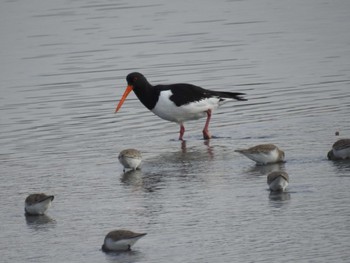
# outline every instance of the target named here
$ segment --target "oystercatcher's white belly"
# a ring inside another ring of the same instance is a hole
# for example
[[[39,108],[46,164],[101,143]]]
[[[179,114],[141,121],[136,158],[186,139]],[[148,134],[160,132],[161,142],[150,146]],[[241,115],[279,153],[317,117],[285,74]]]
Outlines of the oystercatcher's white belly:
[[[173,92],[169,91],[161,91],[158,101],[156,105],[152,110],[152,112],[161,118],[170,121],[174,122],[181,123],[188,120],[195,120],[206,116],[206,111],[210,109],[212,110],[217,108],[219,105],[219,98],[209,98],[187,104],[181,106],[177,106],[169,99]]]

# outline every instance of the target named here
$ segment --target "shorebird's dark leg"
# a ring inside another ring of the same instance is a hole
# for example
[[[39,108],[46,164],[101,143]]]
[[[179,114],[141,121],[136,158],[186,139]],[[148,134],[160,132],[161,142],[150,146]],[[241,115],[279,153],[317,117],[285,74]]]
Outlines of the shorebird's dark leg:
[[[182,140],[183,142],[183,137],[185,130],[185,128],[183,124],[181,122],[180,127],[180,133],[179,140]]]
[[[206,111],[207,115],[207,117],[205,125],[203,131],[203,138],[206,139],[210,139],[211,137],[211,136],[208,129],[210,120],[211,118],[211,111],[212,113],[211,109],[210,109]]]

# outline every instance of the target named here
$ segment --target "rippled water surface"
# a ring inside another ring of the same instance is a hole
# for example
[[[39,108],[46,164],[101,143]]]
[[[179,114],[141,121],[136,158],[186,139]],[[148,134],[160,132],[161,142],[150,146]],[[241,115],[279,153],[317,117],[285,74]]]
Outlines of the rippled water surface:
[[[326,159],[326,153],[338,137],[350,137],[350,42],[349,25],[350,1],[340,0],[280,1],[276,0],[210,1],[107,1],[39,1],[9,0],[0,3],[1,52],[0,75],[0,112],[1,116],[0,157],[1,180],[0,189],[0,250],[2,262],[348,262],[350,238],[350,162],[333,163]],[[126,86],[125,76],[132,71],[140,71],[153,83],[189,82],[209,89],[245,92],[249,101],[228,103],[214,112],[210,129],[215,138],[209,141],[202,140],[203,119],[186,123],[185,143],[177,141],[179,126],[162,120],[150,113],[132,93],[119,112],[114,115],[114,109]],[[104,237],[110,231],[120,227],[149,234],[138,242],[131,253],[105,254],[100,250]],[[260,166],[233,151],[238,148],[252,146],[261,143],[274,143],[285,151],[287,162],[281,165]],[[32,192],[45,192],[56,196],[46,216],[34,218],[24,217],[24,198]],[[143,152],[143,170],[124,174],[117,158],[119,152],[126,148],[136,148]],[[276,169],[286,170],[291,177],[287,193],[277,195],[269,194],[265,175]]]

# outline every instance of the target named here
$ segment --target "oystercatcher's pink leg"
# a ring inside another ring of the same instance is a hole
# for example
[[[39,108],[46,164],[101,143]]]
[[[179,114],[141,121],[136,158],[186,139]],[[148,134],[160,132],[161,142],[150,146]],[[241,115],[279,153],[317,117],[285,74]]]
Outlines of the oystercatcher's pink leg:
[[[183,141],[183,137],[185,130],[185,128],[183,124],[181,122],[180,127],[180,133],[179,140]]]
[[[208,129],[210,120],[211,118],[211,111],[212,113],[211,109],[210,109],[206,111],[207,113],[207,117],[205,125],[203,131],[203,138],[205,139],[209,139],[211,138],[211,134],[210,134]]]

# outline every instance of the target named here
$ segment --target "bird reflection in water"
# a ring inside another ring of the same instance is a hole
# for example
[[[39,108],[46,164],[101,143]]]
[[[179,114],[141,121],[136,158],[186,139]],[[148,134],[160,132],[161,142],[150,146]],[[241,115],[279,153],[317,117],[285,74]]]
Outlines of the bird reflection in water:
[[[289,192],[270,192],[269,196],[269,200],[271,205],[277,208],[279,208],[289,203],[291,196]]]
[[[255,165],[249,169],[248,170],[247,172],[252,175],[259,176],[268,174],[275,171],[284,171],[285,169],[285,163],[274,163],[276,164],[259,165]]]
[[[27,215],[26,213],[25,218],[27,226],[33,229],[37,230],[42,229],[46,229],[54,227],[56,225],[56,221],[47,215]]]
[[[203,145],[206,146],[207,152],[207,153],[210,159],[213,159],[214,157],[213,147],[209,145],[211,140],[203,140]],[[188,152],[186,140],[182,140],[180,143],[180,148],[182,153],[185,154]]]

